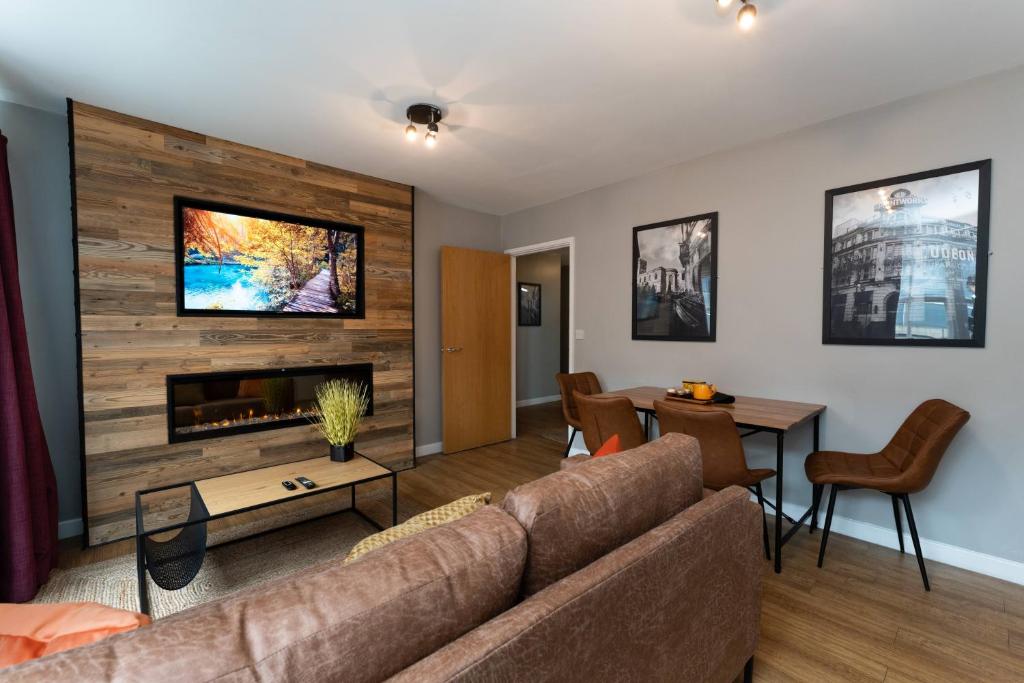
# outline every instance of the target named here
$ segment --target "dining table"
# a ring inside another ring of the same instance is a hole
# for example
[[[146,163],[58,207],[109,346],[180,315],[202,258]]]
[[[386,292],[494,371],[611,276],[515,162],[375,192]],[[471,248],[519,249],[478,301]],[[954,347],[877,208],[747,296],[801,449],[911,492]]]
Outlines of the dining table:
[[[723,410],[730,413],[744,438],[761,433],[775,434],[776,444],[776,497],[774,505],[776,512],[774,530],[774,568],[776,573],[780,573],[782,568],[782,548],[800,529],[815,510],[814,502],[797,521],[783,513],[784,489],[784,460],[785,438],[792,430],[810,423],[813,431],[813,451],[819,451],[820,419],[826,409],[826,405],[736,395],[734,403],[720,403],[702,404],[670,398],[665,387],[641,386],[606,392],[596,395],[601,397],[622,396],[630,399],[635,409],[644,414],[644,428],[646,436],[650,438],[652,416],[656,418],[654,404],[655,400],[668,400],[675,407],[696,411]],[[789,520],[792,524],[789,530],[783,533],[783,519]]]

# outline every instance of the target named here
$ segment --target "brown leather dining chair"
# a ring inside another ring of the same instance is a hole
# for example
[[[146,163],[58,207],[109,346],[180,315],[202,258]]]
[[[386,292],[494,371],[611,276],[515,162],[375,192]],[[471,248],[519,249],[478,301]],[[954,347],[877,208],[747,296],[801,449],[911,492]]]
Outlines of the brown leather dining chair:
[[[748,469],[743,444],[733,417],[725,410],[699,410],[689,409],[656,400],[654,404],[660,433],[678,432],[692,436],[699,442],[702,459],[704,487],[717,491],[735,485],[753,490],[762,509],[764,550],[767,558],[771,558],[764,497],[761,482],[776,475],[775,470],[766,468]]]
[[[805,471],[813,486],[813,502],[812,531],[817,525],[818,510],[825,485],[832,485],[819,552],[818,567],[822,567],[838,490],[850,489],[872,489],[891,496],[900,553],[905,552],[899,505],[902,501],[925,591],[931,591],[926,571],[909,495],[923,490],[930,482],[948,446],[970,417],[968,412],[945,400],[931,399],[920,404],[906,419],[886,446],[875,454],[861,454],[833,451],[821,451],[810,454],[805,461]]]
[[[628,398],[620,396],[606,397],[596,397],[588,396],[576,391],[573,396],[580,415],[580,422],[586,446],[591,453],[595,453],[612,435],[618,435],[620,442],[620,450],[625,451],[642,445],[647,442],[644,430],[632,402]]]
[[[567,457],[577,433],[582,429],[578,410],[573,395],[574,391],[587,395],[603,393],[602,387],[596,375],[592,372],[580,372],[576,373],[557,373],[555,377],[560,389],[562,410],[563,416],[566,422],[573,429],[562,457]]]

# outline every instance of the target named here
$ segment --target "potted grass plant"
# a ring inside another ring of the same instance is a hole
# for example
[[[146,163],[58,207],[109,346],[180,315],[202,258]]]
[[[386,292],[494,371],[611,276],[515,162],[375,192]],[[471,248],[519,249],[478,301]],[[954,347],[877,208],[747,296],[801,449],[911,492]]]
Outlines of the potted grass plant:
[[[361,420],[367,410],[368,402],[365,386],[361,383],[336,379],[320,384],[315,391],[315,403],[313,415],[310,419],[330,445],[330,456],[332,461],[345,462],[351,460],[354,454],[354,443]]]

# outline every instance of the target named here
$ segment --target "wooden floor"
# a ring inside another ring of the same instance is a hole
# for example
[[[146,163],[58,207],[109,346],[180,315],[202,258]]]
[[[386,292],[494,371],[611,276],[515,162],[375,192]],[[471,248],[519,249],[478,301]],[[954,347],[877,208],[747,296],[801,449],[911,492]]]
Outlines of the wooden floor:
[[[775,575],[766,560],[761,639],[755,658],[755,681],[883,681],[887,683],[951,681],[1024,681],[1024,587],[928,561],[932,592],[924,593],[914,557],[833,533],[823,570],[815,566],[819,537],[800,532],[786,547],[783,574]],[[399,476],[400,496],[432,508],[466,494],[489,490],[498,502],[508,489],[557,470],[566,439],[557,404],[519,409],[519,439],[458,454],[420,458],[418,467]],[[61,557],[64,565],[78,564],[133,550],[131,545],[121,543],[86,552],[67,547]]]

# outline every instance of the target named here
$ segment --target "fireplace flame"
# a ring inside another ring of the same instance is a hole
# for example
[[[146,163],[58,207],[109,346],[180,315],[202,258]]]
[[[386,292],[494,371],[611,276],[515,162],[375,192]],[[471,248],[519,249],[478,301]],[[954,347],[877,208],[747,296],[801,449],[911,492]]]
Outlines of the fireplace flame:
[[[316,413],[315,409],[298,406],[293,410],[289,409],[274,413],[265,413],[261,416],[256,415],[254,409],[249,409],[245,412],[240,412],[237,417],[225,418],[205,418],[199,406],[193,409],[194,424],[189,426],[180,426],[175,428],[178,433],[193,433],[199,431],[213,431],[230,427],[256,425],[306,417],[311,419]]]

